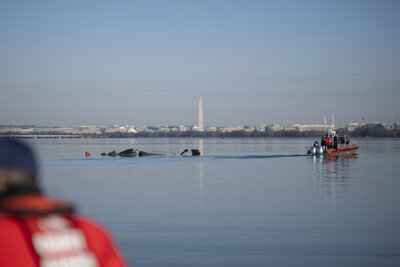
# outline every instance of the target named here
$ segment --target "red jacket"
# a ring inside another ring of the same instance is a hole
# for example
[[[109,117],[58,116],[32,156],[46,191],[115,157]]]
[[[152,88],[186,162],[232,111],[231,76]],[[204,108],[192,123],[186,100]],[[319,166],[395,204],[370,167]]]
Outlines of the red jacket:
[[[44,197],[38,194],[12,196],[5,199],[0,203],[0,267],[11,267],[64,266],[84,267],[105,266],[110,266],[114,267],[127,266],[122,257],[118,252],[115,245],[106,231],[96,223],[82,216],[74,214],[70,206],[58,201]]]

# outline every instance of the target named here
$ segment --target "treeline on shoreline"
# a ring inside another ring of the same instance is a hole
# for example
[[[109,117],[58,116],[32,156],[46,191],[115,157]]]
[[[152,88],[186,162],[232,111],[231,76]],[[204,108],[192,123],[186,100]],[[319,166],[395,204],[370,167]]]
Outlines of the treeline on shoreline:
[[[121,138],[125,137],[138,138],[183,138],[187,137],[204,138],[265,138],[269,137],[276,138],[305,138],[320,137],[327,134],[325,131],[307,131],[303,132],[293,131],[269,131],[261,132],[257,131],[247,132],[243,130],[242,131],[224,132],[198,132],[194,131],[186,132],[164,132],[142,133],[113,133],[106,136],[109,137],[116,137]],[[368,137],[375,138],[400,138],[400,130],[396,129],[392,130],[388,130],[383,128],[377,128],[359,127],[357,130],[350,132],[346,130],[338,129],[336,134],[345,134],[351,137],[360,138]]]

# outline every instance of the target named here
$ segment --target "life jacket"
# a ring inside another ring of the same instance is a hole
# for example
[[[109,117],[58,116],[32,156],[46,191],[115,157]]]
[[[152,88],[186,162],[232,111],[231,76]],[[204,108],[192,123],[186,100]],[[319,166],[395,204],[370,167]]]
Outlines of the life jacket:
[[[122,260],[118,259],[113,259],[109,262],[117,262],[121,264],[109,265],[103,264],[102,259],[97,256],[92,250],[93,246],[89,244],[84,228],[74,212],[71,206],[62,202],[44,197],[39,194],[29,194],[27,195],[19,195],[8,197],[0,203],[0,218],[16,223],[22,235],[21,242],[17,242],[17,250],[20,249],[25,252],[20,255],[31,255],[30,257],[26,256],[26,266],[64,267],[68,266],[81,267],[114,266],[123,266]],[[1,240],[0,244],[7,246],[7,240]],[[96,241],[105,243],[103,236]],[[111,247],[110,250],[116,250]]]

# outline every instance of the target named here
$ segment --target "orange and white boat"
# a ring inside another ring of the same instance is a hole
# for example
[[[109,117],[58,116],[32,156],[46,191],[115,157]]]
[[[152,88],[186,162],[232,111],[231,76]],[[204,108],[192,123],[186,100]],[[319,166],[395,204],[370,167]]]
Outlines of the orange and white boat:
[[[332,113],[332,124],[330,130],[328,130],[328,134],[321,138],[321,145],[316,140],[313,147],[307,147],[307,154],[312,155],[354,155],[360,146],[354,144],[350,144],[350,140],[348,136],[341,134],[337,135],[334,130],[334,117]],[[324,114],[324,125],[326,125],[326,118]]]
[[[320,145],[316,140],[313,147],[307,148],[307,154],[312,155],[345,155],[354,154],[358,151],[359,146],[355,144],[350,144],[350,138],[346,135],[336,135],[335,131],[330,131],[330,134],[322,137]]]

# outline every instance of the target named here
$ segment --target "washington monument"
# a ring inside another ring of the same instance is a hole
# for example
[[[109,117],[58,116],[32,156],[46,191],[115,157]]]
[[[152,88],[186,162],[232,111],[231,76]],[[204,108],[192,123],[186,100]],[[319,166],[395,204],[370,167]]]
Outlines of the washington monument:
[[[202,97],[200,97],[199,102],[199,116],[198,125],[198,129],[201,133],[204,129],[203,122],[203,112],[202,101]]]

